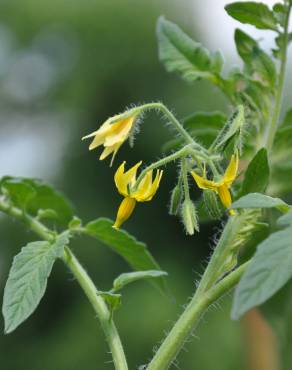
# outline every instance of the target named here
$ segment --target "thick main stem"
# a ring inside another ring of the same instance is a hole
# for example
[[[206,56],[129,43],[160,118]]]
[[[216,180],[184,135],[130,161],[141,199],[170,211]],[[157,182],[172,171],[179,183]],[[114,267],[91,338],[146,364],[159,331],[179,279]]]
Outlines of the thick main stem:
[[[195,294],[193,298],[170,332],[150,363],[147,368],[147,370],[165,370],[169,368],[177,354],[183,346],[188,337],[190,336],[195,326],[208,307],[237,284],[248,265],[248,261],[222,280],[212,288],[201,295]]]
[[[112,354],[114,364],[116,370],[128,370],[126,359],[118,332],[108,310],[107,306],[102,297],[98,296],[96,287],[86,272],[77,259],[67,246],[63,257],[64,262],[71,271],[86,295],[99,319]],[[47,228],[46,226],[36,219],[23,213],[23,211],[16,207],[12,207],[2,199],[0,199],[0,211],[28,224],[31,230],[35,232],[39,237],[45,240],[53,241],[55,237],[54,233]]]
[[[271,151],[273,144],[278,124],[281,110],[283,94],[286,67],[287,57],[287,50],[289,39],[289,35],[288,31],[289,21],[291,6],[289,6],[286,16],[284,27],[284,37],[282,50],[281,55],[281,62],[279,76],[276,96],[274,108],[270,123],[267,130],[266,137],[266,147],[268,151]]]

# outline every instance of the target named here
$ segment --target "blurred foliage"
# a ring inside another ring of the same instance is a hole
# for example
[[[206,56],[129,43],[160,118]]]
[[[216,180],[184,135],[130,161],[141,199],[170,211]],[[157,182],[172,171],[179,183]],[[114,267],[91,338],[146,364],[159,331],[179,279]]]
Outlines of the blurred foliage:
[[[113,170],[104,163],[98,162],[96,153],[88,153],[87,144],[80,142],[80,137],[96,128],[108,117],[133,103],[155,100],[161,100],[169,106],[175,108],[180,116],[186,116],[196,110],[227,110],[225,99],[204,82],[198,82],[195,87],[187,86],[177,78],[166,74],[158,59],[154,25],[159,15],[163,14],[181,24],[187,23],[183,18],[190,8],[189,2],[185,0],[179,13],[175,1],[118,1],[94,0],[83,2],[79,0],[65,1],[7,0],[1,3],[0,24],[0,39],[2,47],[0,55],[0,144],[15,132],[14,141],[21,142],[23,130],[30,139],[37,133],[41,135],[40,146],[45,146],[47,151],[31,151],[31,157],[43,166],[51,162],[55,167],[46,175],[77,205],[77,214],[89,220],[101,216],[113,217],[120,200],[113,183]],[[122,307],[116,317],[129,360],[129,367],[133,369],[151,357],[153,346],[161,340],[161,335],[181,310],[181,306],[194,289],[194,281],[203,269],[201,264],[210,253],[210,238],[214,225],[201,227],[201,233],[193,238],[187,238],[177,220],[168,216],[166,207],[176,176],[176,168],[167,168],[167,184],[163,182],[158,196],[153,203],[139,206],[127,228],[148,244],[163,269],[169,272],[169,284],[177,301],[163,297],[144,282],[135,284],[124,292]],[[0,336],[1,368],[9,370],[28,369],[33,370],[96,369],[97,364],[104,364],[102,370],[112,368],[102,333],[87,301],[64,267],[58,262],[49,281],[48,291],[35,315],[11,336]],[[187,353],[178,361],[181,369],[242,369],[242,347],[239,324],[229,321],[230,304],[228,298],[221,309],[211,313],[196,334],[201,338],[186,346]],[[97,241],[81,239],[74,242],[73,248],[101,290],[111,289],[111,282],[118,274],[127,271],[126,264],[116,255],[112,254]],[[156,115],[149,115],[143,123],[143,135],[139,136],[134,149],[122,148],[117,162],[124,158],[133,163],[142,158],[146,162],[160,155],[162,143],[170,137]],[[0,284],[2,289],[12,257],[26,241],[35,237],[27,234],[26,228],[1,217]],[[56,144],[63,147],[61,154],[54,161]],[[16,153],[17,162],[25,160],[20,148]],[[1,163],[9,162],[9,158],[1,158]],[[21,171],[12,175],[26,175]],[[5,45],[8,57],[4,58]],[[36,170],[35,176],[42,177]],[[46,136],[47,132],[56,134]]]

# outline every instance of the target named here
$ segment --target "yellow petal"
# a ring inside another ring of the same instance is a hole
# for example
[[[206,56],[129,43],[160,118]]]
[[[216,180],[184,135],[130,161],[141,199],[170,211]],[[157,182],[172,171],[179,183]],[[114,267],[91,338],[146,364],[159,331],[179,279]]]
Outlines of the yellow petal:
[[[219,187],[218,188],[218,194],[223,205],[227,208],[229,208],[231,206],[232,202],[231,194],[229,190],[227,185],[225,184],[224,184]]]
[[[206,179],[200,176],[193,171],[191,171],[191,175],[192,175],[198,187],[202,189],[209,189],[213,190],[217,192],[217,190],[220,185],[220,183],[217,183],[213,181],[209,180]]]
[[[104,159],[108,156],[113,153],[113,156],[111,161],[111,165],[118,150],[123,143],[129,136],[132,127],[136,119],[136,115],[111,123],[113,118],[108,119],[98,130],[82,138],[83,139],[94,137],[94,138],[89,147],[89,150],[92,150],[101,145],[104,145],[105,148],[100,157],[100,161]]]
[[[125,162],[122,163],[119,167],[115,174],[114,178],[116,186],[118,190],[122,195],[127,196],[129,195],[128,192],[130,186],[133,186],[136,180],[136,174],[139,167],[142,163],[142,161],[140,161],[126,172],[124,172],[125,166]]]
[[[234,181],[236,177],[238,170],[239,159],[238,154],[234,154],[236,155],[232,155],[231,159],[223,177],[223,181],[229,188],[231,185]]]
[[[99,159],[102,160],[109,156],[109,155],[113,153],[113,157],[111,163],[112,165],[112,162],[115,156],[121,145],[121,143],[117,143],[117,144],[111,146],[105,147]]]
[[[153,182],[150,190],[146,200],[149,201],[151,200],[157,191],[160,184],[161,178],[162,178],[163,172],[162,170],[158,170],[156,174],[155,178]]]
[[[101,145],[104,143],[104,137],[102,135],[96,134],[96,135],[93,140],[89,146],[89,150],[92,150]]]
[[[152,181],[152,171],[149,171],[139,185],[138,189],[133,195],[137,201],[141,202],[150,201],[156,193],[157,191],[162,177],[163,171],[159,170],[157,170],[155,178],[153,182]],[[142,184],[143,180],[145,182]]]
[[[83,137],[82,140],[89,138],[94,137],[94,138],[89,147],[89,150],[95,149],[95,148],[104,143],[106,135],[110,128],[110,124],[107,120],[105,123],[103,123],[99,129],[95,131],[90,134]]]
[[[112,124],[110,130],[107,134],[104,144],[106,146],[110,146],[115,144],[119,142],[123,143],[128,137],[136,117],[129,117],[129,118],[122,120]]]
[[[140,201],[144,201],[143,199],[146,197],[150,190],[152,185],[152,175],[153,171],[152,170],[148,172],[147,172],[139,184],[137,189],[132,195],[136,200]]]
[[[134,209],[136,204],[136,200],[132,198],[128,197],[125,197],[121,203],[119,207],[117,215],[116,220],[113,226],[115,228],[119,228],[131,215]]]

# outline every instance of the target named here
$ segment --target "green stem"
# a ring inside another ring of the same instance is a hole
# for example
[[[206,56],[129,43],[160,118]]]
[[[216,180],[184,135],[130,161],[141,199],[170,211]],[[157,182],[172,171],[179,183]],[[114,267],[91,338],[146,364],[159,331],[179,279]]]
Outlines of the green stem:
[[[98,295],[97,289],[85,270],[74,255],[69,248],[66,248],[63,259],[64,262],[71,271],[81,287],[91,304],[99,319],[104,332],[108,343],[110,347],[112,355],[116,370],[127,370],[128,368],[124,352],[120,338],[118,332],[112,319],[109,311],[102,297]]]
[[[164,166],[169,163],[178,159],[184,157],[189,154],[190,154],[191,150],[190,149],[190,145],[187,145],[181,149],[153,163],[145,168],[140,174],[136,182],[135,187],[139,187],[138,186],[143,178],[146,174],[148,172],[157,168]]]
[[[187,339],[191,334],[193,329],[200,319],[208,307],[237,284],[247,267],[249,262],[246,262],[219,282],[218,284],[200,296],[196,293],[191,301],[172,329],[148,366],[146,370],[164,370],[168,369],[174,359],[184,344]]]
[[[164,104],[157,102],[155,103],[148,103],[139,107],[139,108],[143,110],[150,109],[157,109],[161,111],[170,121],[174,127],[182,137],[183,137],[187,144],[194,144],[194,143],[198,145],[185,129],[183,127],[181,124],[172,113]]]
[[[186,155],[191,155],[194,159],[199,160],[207,161],[208,164],[213,165],[213,160],[217,160],[221,157],[217,155],[214,155],[208,156],[203,153],[201,153],[197,150],[193,148],[191,144],[190,144],[177,151],[153,163],[145,168],[140,174],[135,184],[135,188],[137,188],[143,178],[146,174],[148,172],[157,168],[164,166],[169,163],[181,158],[188,156]]]
[[[196,293],[198,295],[205,292],[207,290],[214,284],[216,283],[222,272],[222,269],[228,258],[228,255],[230,255],[230,249],[225,246],[231,246],[235,236],[241,228],[241,215],[230,216],[226,224],[215,249],[211,259],[204,273]]]
[[[67,246],[63,257],[64,262],[71,271],[86,295],[98,317],[105,334],[107,340],[111,351],[116,370],[128,370],[127,364],[125,356],[118,332],[112,319],[110,319],[110,313],[102,297],[97,295],[97,289],[92,281],[77,259]],[[29,215],[25,215],[23,211],[18,208],[10,206],[4,199],[0,198],[0,211],[28,224],[31,230],[35,232],[39,237],[45,240],[52,241],[54,240],[56,235],[43,224],[39,221]]]
[[[284,31],[284,39],[283,46],[281,52],[281,62],[278,82],[277,91],[274,108],[272,116],[267,130],[266,137],[266,147],[268,151],[271,151],[276,133],[280,115],[282,103],[283,95],[283,90],[284,86],[285,76],[287,57],[287,50],[289,39],[289,35],[288,31],[290,11],[292,6],[290,4],[285,18]]]

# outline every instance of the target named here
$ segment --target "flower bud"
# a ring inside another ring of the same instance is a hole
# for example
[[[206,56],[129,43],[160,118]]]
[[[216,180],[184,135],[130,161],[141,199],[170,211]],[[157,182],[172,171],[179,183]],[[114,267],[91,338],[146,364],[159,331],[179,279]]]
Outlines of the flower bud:
[[[181,214],[183,223],[185,227],[186,233],[189,235],[193,235],[195,230],[199,232],[199,227],[197,215],[195,206],[191,200],[189,199],[185,199],[182,205],[181,210]]]
[[[178,184],[177,184],[172,191],[171,196],[169,210],[169,214],[172,215],[177,215],[179,211],[181,205],[182,195],[182,189],[180,185]]]
[[[218,202],[217,196],[214,191],[207,189],[203,191],[203,195],[204,205],[209,216],[213,219],[220,219],[222,216],[222,210]]]

